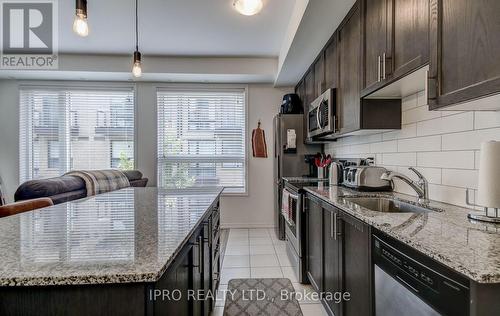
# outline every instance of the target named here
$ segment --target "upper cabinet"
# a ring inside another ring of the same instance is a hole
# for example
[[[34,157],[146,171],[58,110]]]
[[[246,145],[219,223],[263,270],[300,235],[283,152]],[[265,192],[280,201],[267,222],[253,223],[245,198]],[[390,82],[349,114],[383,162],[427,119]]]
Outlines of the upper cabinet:
[[[325,49],[324,53],[325,75],[325,89],[336,88],[338,83],[338,54],[337,35],[335,32],[331,39],[328,43]]]
[[[429,0],[393,0],[392,37],[392,62],[391,66],[393,70],[392,77],[399,78],[428,63],[429,59]]]
[[[361,28],[360,9],[358,3],[351,10],[346,18],[339,28],[338,33],[338,46],[339,62],[338,66],[339,76],[339,80],[337,90],[337,102],[339,119],[338,120],[340,134],[348,133],[360,129],[360,99],[361,67],[360,53],[361,51]]]
[[[471,110],[500,109],[500,105],[486,102],[479,103],[459,104],[464,102],[490,95],[500,93],[500,42],[499,38],[500,30],[500,1],[494,0],[473,1],[469,0],[430,0],[431,5],[430,14],[430,67],[428,85],[428,92],[430,109],[442,109]]]
[[[363,83],[363,89],[371,89],[381,85],[381,82],[387,78],[388,71],[387,67],[390,63],[387,61],[391,58],[391,53],[388,28],[391,24],[389,15],[390,11],[389,5],[391,0],[364,0],[363,13],[364,38],[363,45],[363,64],[364,68]]]
[[[315,81],[314,79],[315,88],[314,99],[315,99],[323,93],[325,89],[325,68],[324,55],[325,54],[321,53],[316,61],[314,65],[314,75]]]
[[[363,90],[361,94],[365,96],[419,68],[428,63],[429,57],[429,31],[428,27],[429,7],[429,0],[363,0],[363,7]]]

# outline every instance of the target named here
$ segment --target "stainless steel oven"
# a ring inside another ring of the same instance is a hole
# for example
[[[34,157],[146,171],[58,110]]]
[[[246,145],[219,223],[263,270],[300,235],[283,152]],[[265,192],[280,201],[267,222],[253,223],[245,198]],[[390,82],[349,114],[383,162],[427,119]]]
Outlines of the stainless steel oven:
[[[336,102],[336,89],[329,89],[309,105],[308,116],[308,138],[319,136],[325,136],[329,134],[333,134],[338,131],[338,120]]]
[[[301,246],[299,240],[301,233],[301,225],[302,195],[298,191],[294,190],[289,186],[285,185],[283,197],[282,210],[282,214],[285,220],[285,232],[288,242],[291,243],[293,247],[300,257],[302,253]]]
[[[305,215],[303,207],[304,206],[305,192],[303,188],[309,186],[317,186],[319,182],[327,185],[326,181],[313,178],[283,178],[284,186],[281,212],[282,212],[285,224],[285,234],[287,242],[287,255],[299,282],[304,283],[308,283],[305,268]]]

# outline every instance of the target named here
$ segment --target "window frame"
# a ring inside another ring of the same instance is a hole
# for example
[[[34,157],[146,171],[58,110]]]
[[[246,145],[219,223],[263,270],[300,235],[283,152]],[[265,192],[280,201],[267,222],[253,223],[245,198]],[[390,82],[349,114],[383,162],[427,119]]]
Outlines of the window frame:
[[[154,84],[153,88],[155,92],[156,111],[156,125],[158,122],[159,110],[158,97],[158,93],[164,91],[172,90],[177,91],[181,90],[190,91],[207,91],[212,92],[217,91],[221,92],[228,91],[232,92],[239,91],[244,92],[244,126],[245,136],[243,140],[244,152],[244,183],[245,189],[241,192],[229,192],[223,191],[221,196],[232,196],[236,197],[241,196],[249,196],[249,179],[250,175],[248,171],[249,169],[249,150],[250,146],[249,141],[251,133],[248,128],[249,114],[248,110],[249,106],[249,86],[240,84]],[[159,178],[158,167],[159,163],[158,132],[158,125],[156,128],[156,166],[155,170],[157,183],[159,183]],[[179,191],[199,190],[199,188],[190,189],[189,187],[185,189],[180,189]]]
[[[138,163],[138,124],[138,88],[136,83],[119,82],[111,81],[102,82],[100,81],[88,81],[84,82],[80,81],[66,81],[62,85],[60,81],[42,81],[25,80],[19,82],[18,88],[17,99],[19,111],[21,111],[21,100],[20,96],[22,90],[38,90],[52,90],[56,91],[73,89],[78,90],[103,91],[116,89],[117,90],[132,90],[133,100],[132,104],[133,108],[134,125],[133,126],[133,141],[134,169],[137,169]],[[30,174],[34,175],[36,170],[29,171],[29,164],[25,166],[21,165],[21,160],[26,158],[27,153],[23,152],[22,137],[21,131],[19,134],[19,152],[18,161],[20,165],[18,173],[20,180],[23,174],[30,175]],[[19,115],[18,120],[20,127],[21,125],[22,115]],[[67,124],[71,124],[71,116],[67,123]],[[24,146],[30,147],[29,143]]]

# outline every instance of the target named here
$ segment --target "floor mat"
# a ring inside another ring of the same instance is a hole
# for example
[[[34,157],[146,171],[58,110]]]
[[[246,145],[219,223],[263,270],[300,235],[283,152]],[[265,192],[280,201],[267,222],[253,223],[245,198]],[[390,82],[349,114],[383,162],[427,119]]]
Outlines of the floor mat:
[[[293,294],[295,291],[290,280],[283,278],[257,278],[253,279],[233,279],[229,281],[224,310],[224,316],[255,316],[259,315],[276,316],[280,315],[299,316],[303,316],[299,303]]]

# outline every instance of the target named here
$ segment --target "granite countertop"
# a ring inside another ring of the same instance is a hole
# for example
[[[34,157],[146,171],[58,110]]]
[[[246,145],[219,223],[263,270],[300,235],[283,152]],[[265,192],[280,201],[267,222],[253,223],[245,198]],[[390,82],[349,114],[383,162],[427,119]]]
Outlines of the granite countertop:
[[[0,286],[34,286],[145,282],[153,282],[159,279],[185,244],[214,202],[222,192],[222,188],[215,187],[191,190],[175,191],[153,188],[129,188],[0,219]]]
[[[479,283],[500,283],[500,225],[472,222],[468,220],[467,215],[471,210],[448,204],[431,201],[430,207],[442,210],[423,213],[384,213],[369,210],[344,199],[345,196],[373,195],[375,193],[363,193],[336,186],[327,186],[323,187],[306,187],[305,190],[351,215],[389,235],[454,270]],[[375,195],[390,196],[416,203],[416,197],[397,193],[379,193]]]

